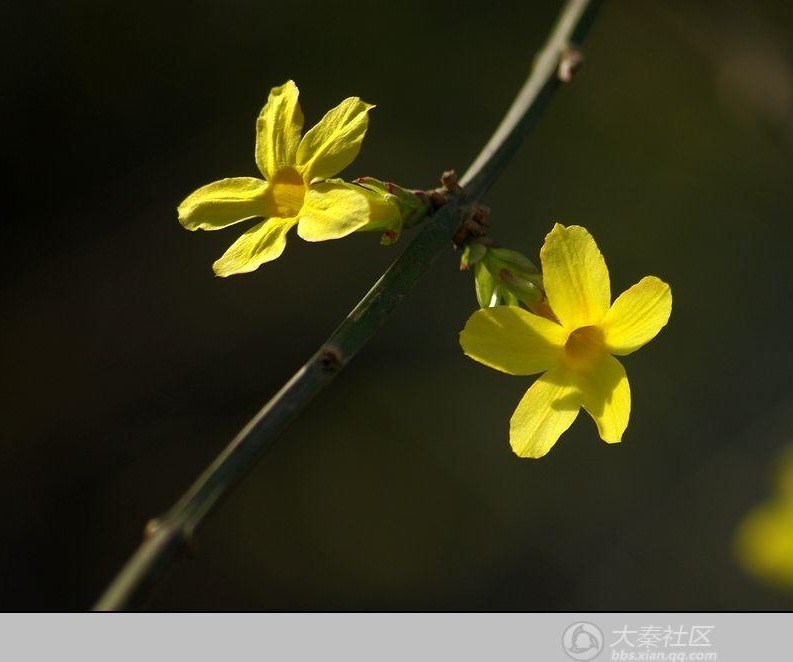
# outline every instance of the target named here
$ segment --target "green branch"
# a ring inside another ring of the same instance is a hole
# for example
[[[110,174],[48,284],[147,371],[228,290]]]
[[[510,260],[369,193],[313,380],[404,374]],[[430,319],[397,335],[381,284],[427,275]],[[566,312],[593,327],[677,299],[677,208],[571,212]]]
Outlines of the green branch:
[[[557,87],[570,76],[581,57],[573,46],[583,38],[599,4],[598,0],[569,0],[565,5],[548,41],[537,57],[532,71],[499,127],[460,181],[462,190],[430,217],[423,229],[322,346],[243,429],[182,497],[167,513],[147,526],[146,538],[94,607],[98,610],[134,609],[170,566],[190,549],[195,530],[212,510],[242,479],[274,443],[282,431],[299,413],[334,377],[368,341],[426,271],[435,257],[450,244],[451,239],[476,201],[490,188],[519,147],[526,132],[533,126]]]

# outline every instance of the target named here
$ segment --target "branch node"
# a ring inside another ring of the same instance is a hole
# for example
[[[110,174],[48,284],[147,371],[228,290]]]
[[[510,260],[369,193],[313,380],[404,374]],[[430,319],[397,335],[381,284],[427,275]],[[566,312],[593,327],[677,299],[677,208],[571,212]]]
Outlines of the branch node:
[[[181,548],[185,557],[191,558],[197,555],[197,547],[193,531],[193,527],[168,525],[171,537],[178,537],[181,541]],[[167,516],[165,522],[158,518],[153,518],[148,521],[144,528],[144,540],[151,540],[163,527],[167,526]]]
[[[443,172],[440,179],[441,187],[423,191],[412,191],[424,200],[429,208],[429,213],[432,214],[449,202],[451,197],[459,195],[462,191],[455,169]]]
[[[452,195],[457,195],[462,191],[456,172],[454,169],[443,172],[440,179],[442,187],[446,192]]]
[[[568,44],[564,49],[561,54],[557,72],[557,76],[563,83],[570,83],[574,76],[583,65],[584,61],[584,56],[582,51],[576,46],[572,44]]]
[[[144,528],[144,539],[147,540],[153,537],[156,532],[161,526],[161,521],[156,518],[151,518],[146,524]]]
[[[468,214],[454,235],[452,241],[457,248],[461,248],[471,241],[482,237],[487,233],[487,229],[490,225],[489,221],[490,209],[486,206],[479,203],[474,203],[470,209]]]
[[[318,363],[322,370],[330,373],[334,373],[340,370],[343,366],[343,355],[339,349],[330,345],[325,345],[319,350]]]

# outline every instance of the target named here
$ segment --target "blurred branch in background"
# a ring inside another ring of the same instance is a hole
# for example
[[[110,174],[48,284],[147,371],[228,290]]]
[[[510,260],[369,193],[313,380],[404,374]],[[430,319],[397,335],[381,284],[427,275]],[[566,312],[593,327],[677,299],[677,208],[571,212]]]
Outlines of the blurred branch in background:
[[[569,0],[564,6],[549,39],[535,60],[533,69],[498,128],[460,181],[462,188],[430,218],[426,226],[342,323],[330,338],[275,396],[248,424],[171,510],[147,526],[146,539],[95,606],[98,611],[134,608],[144,598],[148,590],[184,552],[189,551],[195,530],[214,507],[250,470],[288,424],[317,393],[322,390],[368,341],[424,273],[434,258],[447,246],[458,228],[500,174],[561,83],[569,81],[582,58],[574,46],[583,38],[600,3],[596,0]]]

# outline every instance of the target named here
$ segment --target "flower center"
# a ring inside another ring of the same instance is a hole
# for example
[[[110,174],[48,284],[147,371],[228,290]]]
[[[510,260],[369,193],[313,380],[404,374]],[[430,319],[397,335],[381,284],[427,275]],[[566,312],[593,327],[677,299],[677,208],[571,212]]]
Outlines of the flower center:
[[[271,184],[271,193],[278,215],[282,217],[291,217],[296,216],[302,207],[306,191],[306,187],[302,177],[294,168],[284,168],[276,173]]]
[[[569,336],[565,344],[565,353],[568,359],[574,364],[579,366],[592,364],[598,359],[606,353],[605,341],[603,332],[601,328],[596,326],[586,326],[574,330]]]

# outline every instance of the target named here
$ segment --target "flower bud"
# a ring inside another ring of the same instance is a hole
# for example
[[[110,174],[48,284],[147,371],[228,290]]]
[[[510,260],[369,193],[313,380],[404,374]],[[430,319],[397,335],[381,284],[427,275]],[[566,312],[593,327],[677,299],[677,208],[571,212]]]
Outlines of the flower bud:
[[[487,247],[477,242],[470,242],[464,248],[461,256],[460,265],[460,270],[466,270],[480,261],[487,254]]]
[[[429,210],[429,202],[423,195],[403,188],[390,182],[383,182],[372,177],[362,177],[353,182],[360,187],[369,200],[373,219],[358,231],[382,231],[381,244],[389,245],[397,241],[403,228],[415,225],[425,217]]]
[[[487,308],[499,305],[510,305],[517,306],[519,302],[514,293],[498,278],[493,275],[488,269],[485,261],[479,261],[474,266],[474,271],[475,289],[478,301],[481,308]]]
[[[464,253],[460,265],[473,263],[475,267],[475,286],[478,300],[481,307],[485,308],[497,305],[517,305],[521,303],[533,312],[540,314],[545,297],[542,284],[542,276],[533,263],[524,255],[512,250],[481,245],[474,242],[470,244],[468,254]],[[470,248],[474,246],[482,246],[478,249]],[[481,254],[481,247],[486,250]]]

